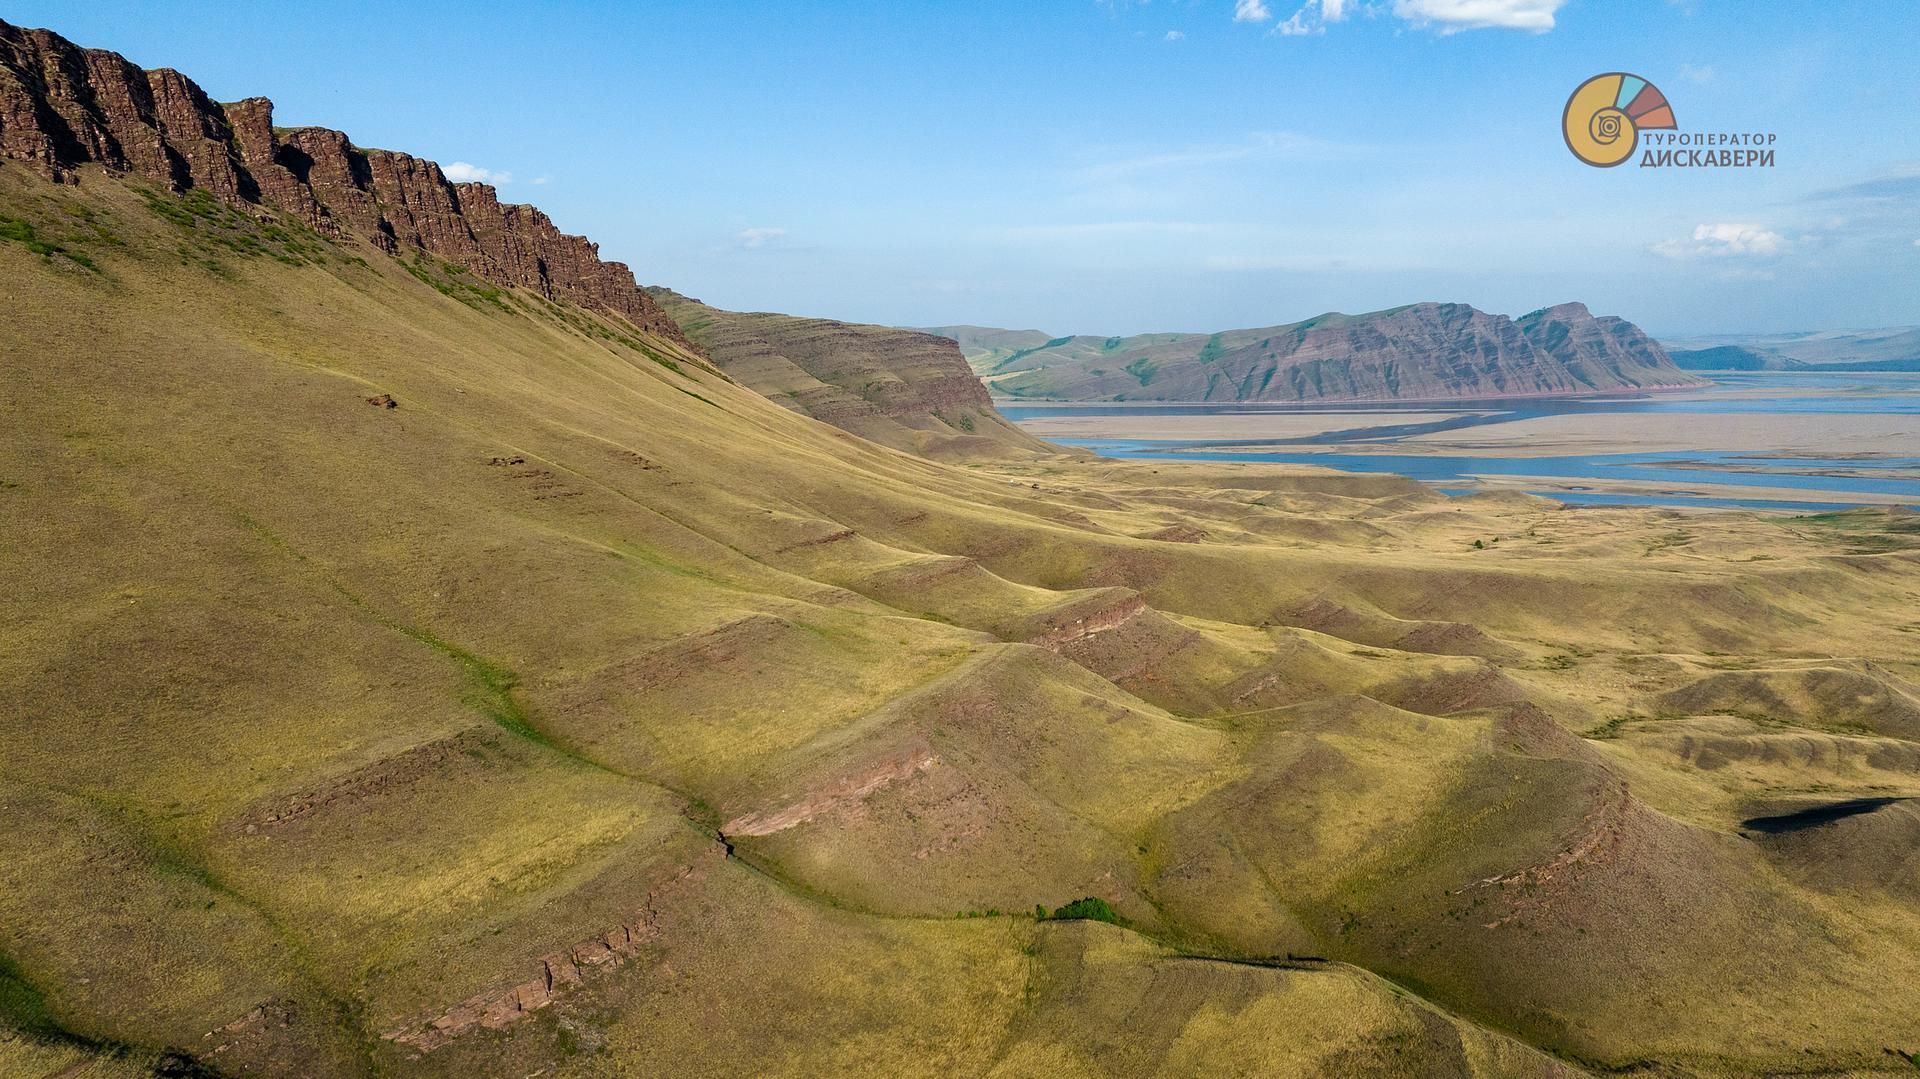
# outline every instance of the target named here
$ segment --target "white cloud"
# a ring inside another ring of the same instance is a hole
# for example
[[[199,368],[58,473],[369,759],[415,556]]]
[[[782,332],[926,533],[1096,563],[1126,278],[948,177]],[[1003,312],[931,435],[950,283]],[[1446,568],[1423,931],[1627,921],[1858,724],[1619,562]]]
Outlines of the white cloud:
[[[1284,36],[1299,36],[1323,31],[1323,27],[1319,27],[1311,22],[1308,14],[1309,8],[1304,8],[1276,26],[1275,31]]]
[[[787,230],[780,227],[750,227],[740,231],[735,237],[740,247],[751,249],[760,248],[771,242],[780,240],[787,235]]]
[[[1182,31],[1176,30],[1168,30],[1165,35],[1165,40],[1169,42],[1175,42],[1184,39],[1186,35]]]
[[[1233,18],[1235,22],[1264,22],[1271,19],[1272,15],[1264,0],[1236,0]]]
[[[1698,84],[1705,84],[1711,82],[1716,76],[1716,69],[1710,65],[1695,65],[1688,63],[1682,63],[1678,70],[1678,74],[1681,79]]]
[[[1912,244],[1916,247],[1920,247],[1920,239],[1915,239]]]
[[[535,185],[545,185],[551,182],[551,177],[542,175],[544,176],[537,177],[529,182]]]
[[[1348,13],[1347,0],[1307,0],[1292,16],[1275,26],[1275,32],[1284,36],[1295,36],[1324,33],[1326,24],[1344,21]]]
[[[1670,258],[1685,259],[1704,257],[1766,257],[1781,254],[1788,241],[1779,233],[1754,224],[1713,223],[1696,226],[1689,239],[1663,241],[1653,246],[1654,252]]]
[[[1556,13],[1568,0],[1394,0],[1393,13],[1418,25],[1433,25],[1443,34],[1473,29],[1492,28],[1515,29],[1543,33],[1554,29]]]
[[[512,174],[508,172],[497,172],[462,161],[456,161],[443,167],[442,171],[449,181],[458,183],[465,182],[481,182],[497,184],[506,184],[512,182]]]

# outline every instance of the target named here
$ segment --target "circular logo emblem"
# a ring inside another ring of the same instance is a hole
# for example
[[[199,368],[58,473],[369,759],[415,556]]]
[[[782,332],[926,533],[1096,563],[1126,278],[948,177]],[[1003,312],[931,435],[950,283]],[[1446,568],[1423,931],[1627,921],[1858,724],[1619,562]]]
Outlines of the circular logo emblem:
[[[1632,157],[1641,129],[1671,129],[1676,126],[1672,109],[1662,93],[1649,81],[1631,74],[1615,72],[1596,76],[1583,82],[1568,99],[1563,115],[1563,134],[1570,151],[1583,162],[1596,167],[1615,167]]]

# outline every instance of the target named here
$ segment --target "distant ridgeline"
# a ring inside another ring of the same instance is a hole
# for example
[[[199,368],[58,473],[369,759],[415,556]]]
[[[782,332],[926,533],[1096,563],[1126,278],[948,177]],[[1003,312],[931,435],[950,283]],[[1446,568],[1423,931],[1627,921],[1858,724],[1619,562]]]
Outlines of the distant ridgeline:
[[[1920,327],[1895,327],[1886,329],[1716,336],[1670,341],[1669,346],[1674,362],[1683,369],[1709,371],[1920,372]]]
[[[1006,398],[1090,401],[1230,401],[1405,400],[1596,394],[1697,387],[1707,383],[1679,369],[1661,346],[1630,322],[1611,316],[1593,316],[1582,303],[1566,303],[1514,319],[1459,304],[1423,303],[1361,315],[1327,314],[1295,324],[1203,334],[1169,333],[1104,338],[1091,336],[1048,338],[1040,332],[949,326],[932,330],[954,338],[995,394]]]
[[[560,232],[546,215],[532,206],[501,203],[490,184],[450,182],[436,163],[402,153],[356,147],[339,131],[315,127],[285,129],[272,126],[272,103],[261,97],[217,104],[186,76],[170,69],[144,70],[111,51],[84,49],[49,31],[19,28],[0,20],[0,160],[15,160],[56,181],[74,181],[77,168],[88,163],[141,177],[172,191],[200,190],[229,205],[266,207],[297,219],[325,235],[360,237],[392,255],[429,255],[500,285],[521,287],[623,315],[639,328],[679,339],[679,329],[642,290],[625,264],[600,260],[596,243]]]

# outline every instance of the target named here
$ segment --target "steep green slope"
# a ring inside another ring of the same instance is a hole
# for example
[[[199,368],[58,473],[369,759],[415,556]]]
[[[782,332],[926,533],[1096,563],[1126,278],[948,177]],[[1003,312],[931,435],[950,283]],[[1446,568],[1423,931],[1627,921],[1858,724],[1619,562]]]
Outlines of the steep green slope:
[[[725,312],[661,287],[647,291],[721,369],[782,405],[885,445],[933,456],[1029,455],[1056,451],[1003,419],[950,340],[915,331],[775,314]]]

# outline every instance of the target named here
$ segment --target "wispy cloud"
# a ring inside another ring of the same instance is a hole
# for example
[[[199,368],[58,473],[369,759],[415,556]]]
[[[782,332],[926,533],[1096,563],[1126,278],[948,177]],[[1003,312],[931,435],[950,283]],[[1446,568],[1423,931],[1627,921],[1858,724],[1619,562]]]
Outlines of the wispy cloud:
[[[736,241],[739,247],[747,249],[757,249],[782,239],[787,235],[787,229],[780,227],[750,227],[739,231],[736,235]]]
[[[1275,32],[1284,36],[1297,36],[1324,32],[1327,24],[1344,21],[1348,12],[1348,0],[1307,0],[1304,4],[1287,19],[1276,25]]]
[[[1299,36],[1324,31],[1324,28],[1311,19],[1310,6],[1301,9],[1275,27],[1275,31],[1283,36]]]
[[[1475,29],[1514,29],[1542,34],[1555,28],[1555,15],[1569,0],[1392,0],[1390,7],[1385,3],[1361,3],[1356,0],[1305,0],[1292,15],[1274,25],[1272,32],[1286,37],[1325,33],[1328,25],[1343,22],[1356,10],[1370,17],[1388,13],[1416,27],[1427,28],[1444,35]],[[1234,21],[1266,22],[1272,17],[1264,0],[1237,0]]]
[[[1394,0],[1392,13],[1416,25],[1429,26],[1444,34],[1473,29],[1512,29],[1543,33],[1554,29],[1556,13],[1568,0]]]
[[[1184,32],[1179,30],[1168,30],[1165,35],[1164,40],[1171,42],[1176,42],[1186,38]]]
[[[1771,257],[1782,253],[1788,245],[1786,238],[1777,232],[1756,224],[1722,223],[1708,223],[1696,226],[1689,238],[1663,241],[1654,245],[1652,249],[1657,254],[1676,259],[1744,257]]]
[[[1827,245],[1881,247],[1903,244],[1920,212],[1920,163],[1907,163],[1865,180],[1813,192],[1784,205],[1811,219],[1804,222],[1806,240]]]
[[[1313,256],[1273,256],[1211,255],[1202,262],[1206,269],[1231,273],[1285,271],[1333,271],[1353,268],[1353,264],[1344,258]]]
[[[1886,175],[1834,188],[1823,189],[1807,195],[1803,202],[1855,202],[1885,205],[1904,204],[1920,205],[1920,166],[1905,166]]]
[[[481,182],[497,184],[506,184],[512,182],[512,173],[503,171],[498,172],[462,161],[456,161],[442,167],[442,172],[450,182]]]
[[[1705,84],[1713,81],[1717,74],[1715,68],[1710,65],[1696,65],[1688,63],[1682,63],[1678,70],[1678,77],[1685,81],[1697,84]]]
[[[1339,155],[1348,148],[1309,136],[1284,132],[1252,132],[1242,142],[1194,145],[1125,156],[1083,167],[1078,173],[1081,180],[1092,182],[1109,182],[1147,173],[1195,169],[1263,159],[1323,159]]]

